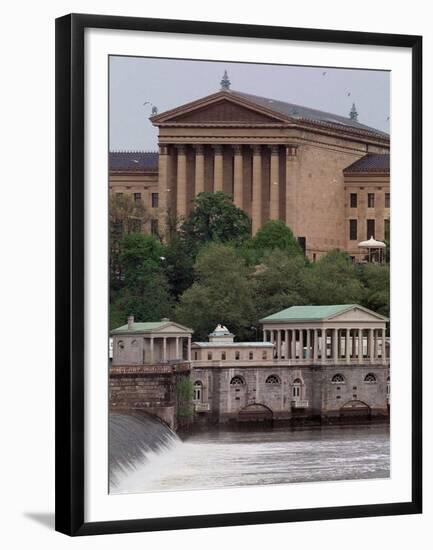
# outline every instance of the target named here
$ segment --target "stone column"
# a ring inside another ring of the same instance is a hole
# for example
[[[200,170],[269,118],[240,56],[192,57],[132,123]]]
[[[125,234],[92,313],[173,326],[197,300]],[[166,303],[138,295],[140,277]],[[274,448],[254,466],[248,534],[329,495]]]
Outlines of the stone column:
[[[313,338],[314,338],[313,343],[313,361],[316,363],[318,360],[318,329],[314,329],[314,333]]]
[[[169,191],[169,149],[167,145],[160,144],[159,148],[158,187],[159,214],[158,216],[159,230],[162,237],[165,237],[167,212],[169,204],[169,199],[170,195],[168,195]]]
[[[263,331],[263,342],[266,342],[267,341],[266,332],[267,332],[265,328]]]
[[[177,162],[177,217],[185,217],[187,213],[187,168],[186,149],[186,145],[178,145],[177,148],[178,153]]]
[[[309,329],[307,329],[306,348],[306,358],[308,361],[311,357],[311,330]]]
[[[386,361],[386,333],[385,329],[381,329],[381,333],[382,351],[382,362]]]
[[[271,220],[275,220],[279,219],[279,145],[274,145],[270,147],[271,151],[270,172],[270,199],[269,216]]]
[[[278,329],[277,334],[277,359],[280,359],[281,357],[281,331],[282,330]]]
[[[262,190],[262,168],[261,145],[253,145],[253,156],[252,179],[252,220],[252,234],[255,235],[261,226],[261,220],[262,202],[261,198]]]
[[[176,337],[175,339],[176,343],[176,347],[175,349],[176,355],[176,359],[179,359],[180,358],[179,353],[179,337]]]
[[[191,337],[188,337],[187,342],[187,347],[188,345],[187,352],[187,359],[190,363],[191,359]]]
[[[223,190],[223,145],[214,145],[214,192],[221,191]]]
[[[296,359],[296,331],[294,328],[291,332],[291,357],[292,359]]]
[[[360,329],[358,329],[358,356],[359,362],[363,362],[363,331],[360,327]]]
[[[205,170],[204,145],[195,145],[195,154],[196,152],[195,161],[195,196],[202,192],[204,192]]]
[[[289,330],[286,330],[285,333],[285,358],[287,361],[290,357],[290,345],[289,334]]]
[[[151,336],[150,341],[150,362],[153,363],[154,361],[154,338],[155,337]]]
[[[356,358],[356,334],[355,329],[350,329],[352,330],[351,343],[351,356],[352,358]]]
[[[334,363],[338,363],[338,329],[334,328],[332,332],[332,343],[333,359]]]
[[[373,329],[369,329],[368,332],[368,357],[371,363],[374,359],[373,340]]]
[[[167,338],[165,337],[163,337],[163,361],[166,362],[167,360]]]
[[[233,145],[234,151],[234,172],[233,176],[234,180],[234,196],[233,198],[235,206],[239,208],[243,208],[243,166],[242,145]]]
[[[349,344],[350,338],[350,329],[346,329],[345,332],[345,341],[344,356],[347,363],[348,358],[350,361],[350,348]]]
[[[296,235],[296,193],[297,149],[297,145],[286,145],[286,195],[285,216],[286,224]]]

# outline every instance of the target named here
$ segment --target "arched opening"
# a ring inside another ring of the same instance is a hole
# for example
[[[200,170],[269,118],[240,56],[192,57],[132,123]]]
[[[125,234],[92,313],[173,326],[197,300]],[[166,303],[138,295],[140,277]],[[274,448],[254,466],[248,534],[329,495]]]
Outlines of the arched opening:
[[[340,409],[340,417],[356,417],[370,419],[371,414],[371,410],[369,406],[365,402],[358,400],[352,400],[345,403]]]
[[[265,405],[254,403],[247,406],[240,410],[238,414],[238,422],[271,422],[273,419],[273,413],[271,409]]]
[[[281,383],[280,378],[276,375],[269,375],[266,380],[265,383],[269,385],[280,385]]]
[[[202,395],[203,385],[201,381],[195,381],[193,387],[193,398],[194,402],[201,402],[202,400]]]

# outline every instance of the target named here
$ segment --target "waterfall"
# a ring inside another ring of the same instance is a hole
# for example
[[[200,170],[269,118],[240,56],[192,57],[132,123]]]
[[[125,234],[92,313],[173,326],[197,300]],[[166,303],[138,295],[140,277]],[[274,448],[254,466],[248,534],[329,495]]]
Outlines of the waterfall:
[[[157,418],[143,413],[134,413],[130,414],[112,413],[109,418],[109,452],[110,486],[116,486],[120,476],[128,473],[134,470],[138,464],[144,462],[148,453],[158,453],[169,448],[180,440],[170,428]]]

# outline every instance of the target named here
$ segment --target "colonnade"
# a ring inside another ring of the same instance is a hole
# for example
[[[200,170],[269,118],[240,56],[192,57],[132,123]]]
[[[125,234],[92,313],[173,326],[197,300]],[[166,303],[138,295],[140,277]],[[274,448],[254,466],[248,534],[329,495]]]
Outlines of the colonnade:
[[[155,349],[157,345],[161,346],[159,350],[158,348],[160,360],[166,362],[169,358],[168,349],[167,349],[169,340],[175,340],[175,357],[171,357],[171,359],[183,359],[191,361],[191,337],[171,336],[151,336],[148,338],[149,342],[149,351],[150,353],[149,362],[152,363],[155,361]],[[183,358],[183,341],[187,339],[187,358]],[[156,339],[159,342],[155,342]]]
[[[188,210],[188,151],[193,150],[195,158],[194,175],[194,196],[205,190],[206,162],[212,161],[213,165],[212,191],[217,192],[226,188],[224,177],[224,153],[233,155],[232,188],[234,204],[240,208],[245,208],[244,185],[246,154],[248,148],[252,151],[248,155],[248,162],[252,157],[251,174],[251,208],[252,230],[253,234],[263,225],[263,195],[262,191],[263,177],[263,157],[265,149],[270,150],[269,182],[269,219],[280,219],[280,186],[285,185],[285,220],[288,226],[293,227],[294,206],[292,202],[295,195],[293,187],[296,183],[290,163],[297,159],[297,146],[284,144],[214,144],[210,145],[213,155],[205,155],[205,144],[160,144],[159,165],[159,204],[162,212],[165,213],[170,202],[169,193],[175,192],[176,197],[175,202],[177,218],[187,216]],[[176,155],[176,174],[174,181],[170,176],[170,166],[169,159],[170,155]],[[285,156],[285,181],[281,182],[280,163],[281,154]],[[174,182],[175,190],[170,187]]]
[[[275,346],[275,358],[289,360],[347,362],[373,362],[386,360],[386,338],[385,329],[365,328],[328,328],[324,329],[312,328],[298,328],[294,329],[264,329],[263,340],[272,342]]]

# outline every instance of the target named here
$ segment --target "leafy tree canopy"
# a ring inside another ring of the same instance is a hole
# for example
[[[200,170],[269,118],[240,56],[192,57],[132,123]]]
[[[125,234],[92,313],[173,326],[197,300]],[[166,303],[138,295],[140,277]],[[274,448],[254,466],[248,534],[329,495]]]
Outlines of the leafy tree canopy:
[[[158,267],[163,260],[164,248],[158,239],[151,235],[139,233],[132,233],[124,236],[120,242],[120,261],[123,267],[125,278],[125,282],[127,286],[134,283],[140,272],[141,268],[145,262],[152,262]]]
[[[208,242],[228,242],[241,243],[250,237],[250,221],[246,213],[234,205],[230,196],[222,192],[211,193],[205,192],[197,195],[194,200],[194,208],[181,226],[181,233],[186,242],[196,251],[204,244]]]
[[[195,281],[191,287],[182,294],[175,314],[178,321],[194,329],[196,338],[205,339],[218,323],[226,324],[241,339],[250,336],[252,324],[255,320],[253,285],[251,279],[252,271],[238,255],[233,247],[218,243],[213,243],[200,250],[195,266]]]
[[[290,256],[282,250],[276,249],[266,254],[255,276],[255,302],[257,310],[257,320],[276,312],[294,305],[301,305],[306,303],[306,292],[304,278],[306,269],[304,259],[301,255]]]
[[[283,250],[290,255],[302,255],[303,253],[296,238],[290,228],[281,220],[268,220],[259,230],[252,240],[248,242],[249,247],[262,251],[277,249]]]
[[[359,276],[364,288],[364,292],[361,304],[368,308],[385,316],[389,316],[390,306],[390,270],[389,265],[382,265],[368,264],[359,267]]]
[[[318,262],[311,264],[305,272],[306,303],[318,305],[327,304],[335,304],[358,303],[361,301],[363,294],[363,288],[361,283],[357,276],[356,269],[351,260],[348,254],[339,250],[332,250],[321,258]]]

